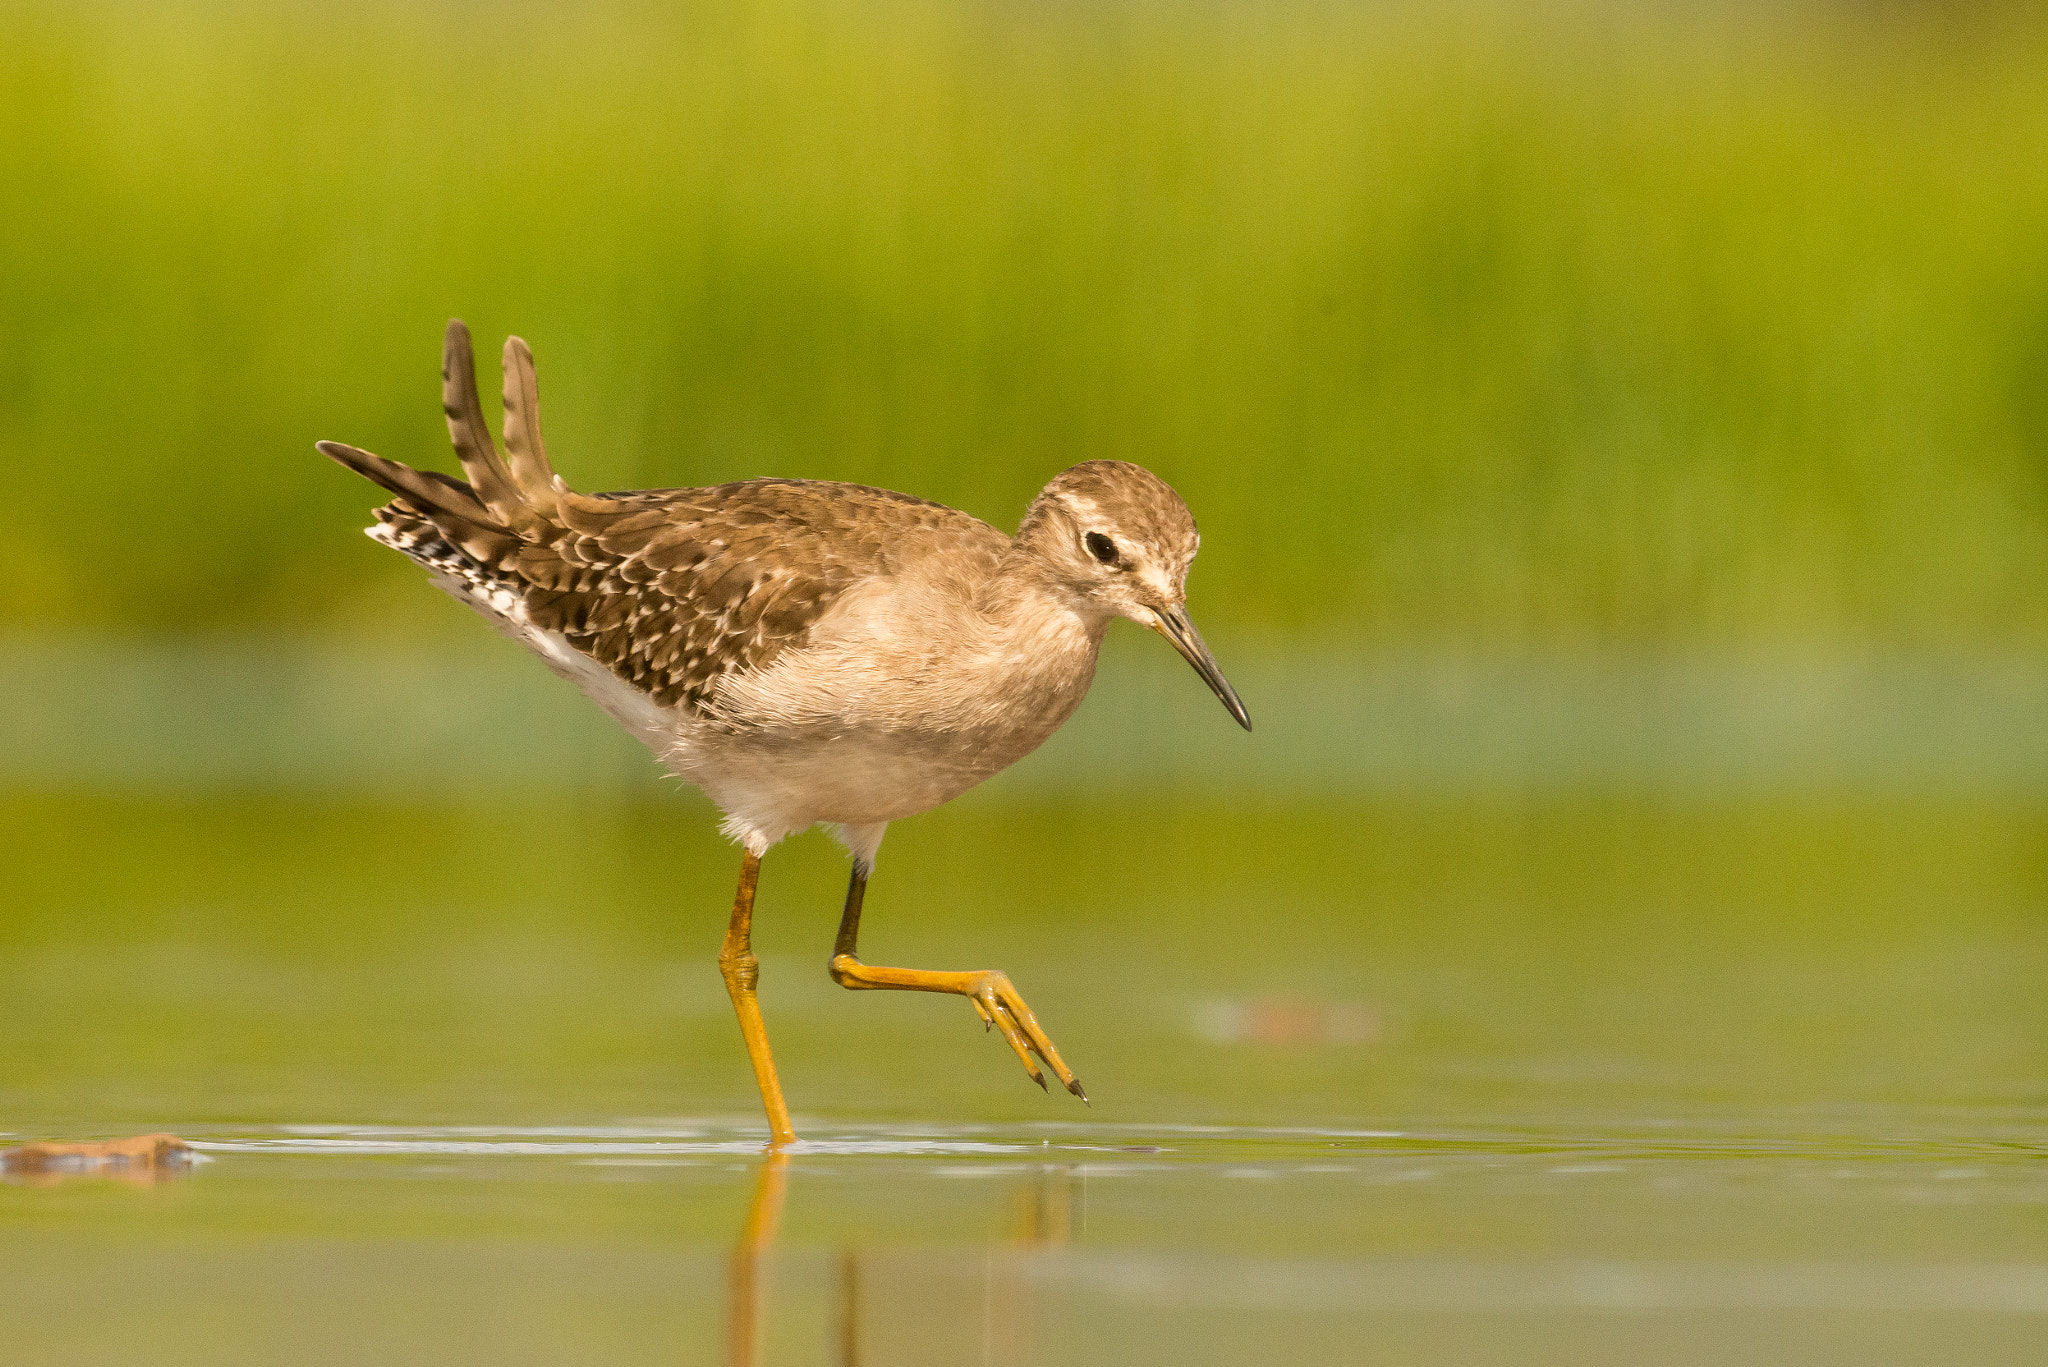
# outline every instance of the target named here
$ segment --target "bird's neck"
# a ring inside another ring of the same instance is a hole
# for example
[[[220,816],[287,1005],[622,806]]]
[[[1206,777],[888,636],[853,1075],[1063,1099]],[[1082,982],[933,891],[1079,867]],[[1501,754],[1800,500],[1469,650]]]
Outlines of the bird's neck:
[[[1037,644],[1060,652],[1084,647],[1091,660],[1113,615],[1059,575],[1050,560],[1032,544],[1030,523],[1000,558],[976,595],[976,607],[994,635],[1020,645]]]
[[[969,669],[988,675],[987,696],[1008,709],[1028,699],[1030,704],[1012,713],[1009,724],[1029,715],[1032,745],[1063,722],[1084,697],[1094,675],[1097,656],[1109,617],[1051,572],[1025,545],[1012,545],[1000,559],[975,593],[973,615],[979,624],[980,647],[971,652]]]

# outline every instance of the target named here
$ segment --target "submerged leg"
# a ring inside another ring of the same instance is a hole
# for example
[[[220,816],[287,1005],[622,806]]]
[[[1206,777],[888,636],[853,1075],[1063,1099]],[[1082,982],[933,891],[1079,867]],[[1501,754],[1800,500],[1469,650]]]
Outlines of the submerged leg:
[[[1045,1063],[1068,1090],[1086,1103],[1087,1095],[1006,975],[998,970],[938,971],[869,966],[857,958],[857,936],[867,877],[866,870],[856,860],[829,973],[841,987],[858,990],[902,990],[950,993],[967,997],[986,1025],[999,1029],[1033,1080],[1045,1089],[1046,1082],[1034,1054]]]
[[[782,1145],[795,1139],[780,1087],[756,994],[759,964],[750,947],[751,921],[760,861],[758,854],[745,853],[729,927],[718,958],[720,969],[733,1002],[769,1122],[772,1144]]]

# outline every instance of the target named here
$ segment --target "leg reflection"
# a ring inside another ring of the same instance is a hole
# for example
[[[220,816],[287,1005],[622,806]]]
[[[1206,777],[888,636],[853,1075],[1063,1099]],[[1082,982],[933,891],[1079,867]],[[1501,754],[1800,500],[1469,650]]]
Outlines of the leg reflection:
[[[758,1171],[750,1207],[733,1254],[730,1276],[727,1335],[729,1367],[754,1367],[758,1360],[761,1287],[763,1257],[772,1247],[786,1189],[788,1153],[773,1152],[765,1156]]]
[[[1078,1190],[1073,1167],[1064,1165],[1047,1165],[1039,1168],[1035,1182],[1018,1192],[1018,1215],[1015,1242],[1025,1247],[1038,1249],[1064,1247],[1071,1241],[1074,1225],[1074,1212]]]
[[[1048,1165],[1037,1168],[1032,1180],[1014,1191],[1014,1216],[1006,1250],[1001,1240],[987,1248],[982,1302],[983,1360],[994,1365],[1027,1361],[1033,1356],[1033,1333],[1039,1312],[1029,1260],[1033,1254],[1066,1247],[1076,1235],[1077,1210],[1086,1197],[1079,1176],[1070,1165]],[[727,1361],[731,1367],[759,1367],[763,1331],[767,1257],[772,1251],[787,1186],[790,1154],[778,1150],[762,1158],[747,1215],[733,1250],[728,1288]],[[837,1265],[836,1361],[840,1367],[859,1367],[861,1360],[860,1305],[863,1279],[859,1252],[850,1248],[842,1250]]]
[[[1069,1165],[1049,1164],[1038,1167],[1029,1181],[1015,1189],[1011,1197],[1013,1214],[1007,1245],[992,1242],[984,1254],[981,1361],[992,1367],[1007,1367],[1036,1360],[1036,1336],[1042,1317],[1038,1280],[1039,1264],[1051,1253],[1070,1244],[1076,1227],[1075,1212],[1079,1190],[1075,1170]]]
[[[840,1264],[838,1335],[838,1367],[860,1367],[858,1317],[859,1289],[859,1271],[858,1256],[854,1250],[848,1249],[842,1253]]]

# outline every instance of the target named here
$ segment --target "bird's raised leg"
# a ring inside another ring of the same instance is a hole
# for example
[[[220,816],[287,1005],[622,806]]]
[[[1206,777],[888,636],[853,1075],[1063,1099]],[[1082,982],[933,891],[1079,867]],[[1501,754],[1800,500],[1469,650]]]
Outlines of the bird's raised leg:
[[[1044,1089],[1047,1084],[1034,1054],[1046,1064],[1069,1091],[1086,1103],[1087,1095],[1005,973],[996,970],[938,971],[871,966],[857,958],[857,937],[867,877],[866,871],[856,861],[829,971],[835,983],[853,990],[901,990],[948,993],[967,997],[986,1026],[998,1028],[1033,1080]]]
[[[760,864],[759,856],[748,850],[744,857],[733,910],[718,962],[737,1015],[770,1126],[772,1145],[787,1144],[795,1138],[779,1083],[757,998],[758,962],[750,946],[751,920]]]

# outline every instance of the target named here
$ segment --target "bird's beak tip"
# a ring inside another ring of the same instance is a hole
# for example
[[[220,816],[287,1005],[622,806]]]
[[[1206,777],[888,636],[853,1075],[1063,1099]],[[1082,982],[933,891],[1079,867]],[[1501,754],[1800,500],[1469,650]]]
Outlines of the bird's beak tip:
[[[1177,603],[1163,609],[1154,608],[1154,629],[1169,640],[1211,688],[1234,720],[1249,733],[1253,728],[1247,711],[1186,614],[1185,607]]]

